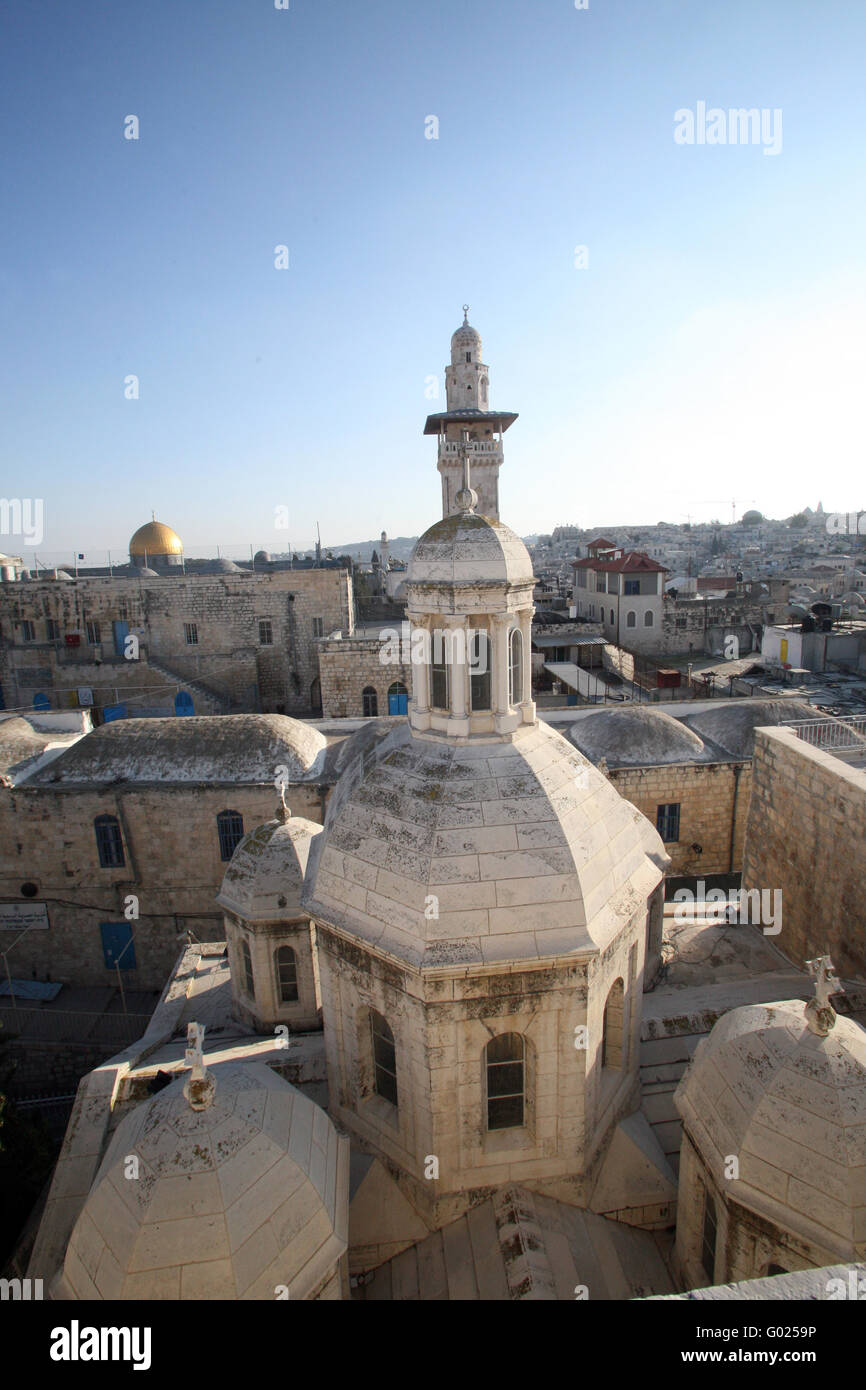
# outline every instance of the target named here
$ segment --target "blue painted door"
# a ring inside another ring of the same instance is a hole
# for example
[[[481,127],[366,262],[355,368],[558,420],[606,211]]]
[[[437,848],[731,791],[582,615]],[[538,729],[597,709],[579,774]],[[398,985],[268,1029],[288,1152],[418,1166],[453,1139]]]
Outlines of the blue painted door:
[[[388,709],[389,715],[403,715],[407,714],[408,708],[408,693],[402,683],[396,683],[389,689],[388,696]]]
[[[125,641],[129,631],[129,622],[116,619],[113,623],[114,641],[116,655],[123,656],[125,653]]]
[[[131,924],[125,921],[104,923],[100,924],[105,968],[114,969],[116,965],[122,970],[136,969],[135,951]]]
[[[176,693],[174,704],[176,716],[194,715],[194,707],[191,695],[187,691],[181,690]]]
[[[51,706],[49,697],[44,692],[38,692],[33,699],[33,706],[34,710],[43,711],[50,710]]]

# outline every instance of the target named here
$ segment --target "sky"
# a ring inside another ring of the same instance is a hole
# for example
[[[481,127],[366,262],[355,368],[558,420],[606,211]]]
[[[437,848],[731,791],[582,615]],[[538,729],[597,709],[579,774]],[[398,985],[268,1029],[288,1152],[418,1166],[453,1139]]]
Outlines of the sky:
[[[866,7],[858,0],[656,0],[436,0],[288,0],[146,1],[0,0],[0,401],[0,488],[5,496],[43,500],[39,558],[122,556],[132,532],[155,512],[195,555],[293,549],[346,544],[380,534],[418,535],[442,512],[434,440],[422,434],[426,414],[444,408],[443,371],[464,301],[483,340],[492,407],[515,411],[500,479],[500,516],[523,536],[557,526],[724,519],[752,507],[781,518],[808,504],[845,512],[866,506],[862,403],[866,361],[866,180],[864,174]],[[767,111],[765,137],[699,143],[699,107]],[[35,546],[3,534],[0,550],[31,555]],[[679,143],[686,127],[681,111],[695,113],[695,143]]]

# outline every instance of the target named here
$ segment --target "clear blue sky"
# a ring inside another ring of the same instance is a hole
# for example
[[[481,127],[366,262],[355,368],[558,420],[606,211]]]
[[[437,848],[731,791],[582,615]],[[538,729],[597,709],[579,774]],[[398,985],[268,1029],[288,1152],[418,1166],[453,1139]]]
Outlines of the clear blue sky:
[[[501,483],[502,517],[523,534],[571,523],[730,518],[730,499],[782,516],[807,503],[845,511],[866,504],[863,436],[866,8],[859,0],[594,1],[582,12],[569,0],[295,0],[282,12],[269,0],[82,0],[8,0],[0,8],[2,493],[45,498],[45,552],[124,550],[130,534],[152,511],[179,531],[190,553],[311,545],[319,519],[325,544],[420,532],[440,515],[434,441],[422,436],[428,376],[440,377],[464,300],[483,338],[493,405],[520,412],[509,434]],[[674,111],[697,106],[782,108],[783,149],[675,144]],[[128,114],[140,118],[140,140],[122,138]],[[126,375],[139,376],[140,400],[124,399]],[[289,245],[290,269],[274,269],[276,245]],[[289,506],[289,533],[273,528],[279,505]],[[439,117],[439,140],[424,139],[427,115]],[[589,267],[575,269],[574,246],[589,247]]]

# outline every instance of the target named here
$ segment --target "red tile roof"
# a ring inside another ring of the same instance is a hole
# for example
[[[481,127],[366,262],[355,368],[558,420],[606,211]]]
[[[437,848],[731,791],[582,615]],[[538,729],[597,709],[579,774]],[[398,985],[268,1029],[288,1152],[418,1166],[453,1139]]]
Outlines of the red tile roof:
[[[573,562],[573,568],[590,568],[596,571],[629,572],[669,572],[666,568],[653,560],[643,552],[631,551],[614,560],[601,560],[590,557]]]

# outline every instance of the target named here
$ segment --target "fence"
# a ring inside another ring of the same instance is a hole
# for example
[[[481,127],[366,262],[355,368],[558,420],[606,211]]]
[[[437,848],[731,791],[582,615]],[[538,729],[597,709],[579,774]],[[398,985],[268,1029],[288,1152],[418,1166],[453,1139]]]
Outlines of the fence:
[[[126,1013],[94,1013],[37,1007],[19,1007],[4,1005],[0,1008],[0,1036],[4,1041],[27,1040],[52,1043],[124,1046],[136,1041],[144,1034],[150,1020],[150,1014]]]
[[[831,752],[841,757],[866,758],[866,714],[824,720],[800,721],[788,721],[785,726],[792,729],[801,740],[816,748]]]

